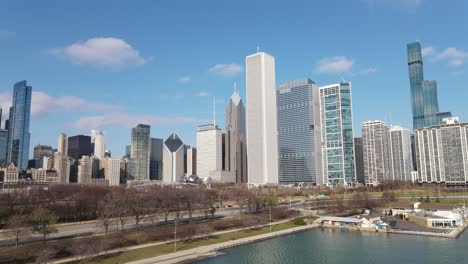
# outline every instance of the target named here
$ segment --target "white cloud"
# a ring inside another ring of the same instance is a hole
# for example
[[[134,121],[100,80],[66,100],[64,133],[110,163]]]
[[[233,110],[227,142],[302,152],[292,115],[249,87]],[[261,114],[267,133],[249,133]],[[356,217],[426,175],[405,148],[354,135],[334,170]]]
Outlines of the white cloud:
[[[335,56],[337,57],[325,58],[321,59],[317,64],[315,70],[315,72],[320,73],[350,73],[353,66],[353,61],[350,60],[344,56]]]
[[[165,125],[174,125],[190,123],[196,123],[198,119],[187,117],[182,117],[178,116],[172,117],[165,116],[135,115],[126,114],[120,113],[114,113],[112,114],[108,114],[95,116],[83,117],[71,124],[75,129],[89,130],[95,128],[101,128],[109,126],[117,126],[126,128],[130,128],[142,123],[147,124],[154,126]]]
[[[427,46],[429,47],[424,47],[421,51],[423,57],[430,56],[434,54],[435,52],[435,48],[431,47],[433,46]]]
[[[144,58],[140,57],[139,52],[126,42],[118,38],[109,37],[105,38],[91,38],[84,42],[78,42],[62,48],[51,49],[52,54],[64,56],[73,62],[79,64],[88,64],[100,67],[116,69],[130,65],[138,65],[146,63]]]
[[[203,92],[203,91],[198,93],[194,96],[201,97],[208,97],[210,94],[207,92]]]
[[[43,116],[52,113],[64,112],[79,111],[110,111],[118,109],[118,107],[113,105],[103,103],[99,103],[91,102],[81,98],[73,96],[57,97],[59,98],[53,97],[44,92],[38,91],[33,91],[31,101],[31,114],[34,116]],[[0,105],[3,109],[3,114],[5,119],[8,118],[9,108],[12,102],[12,93],[0,93]]]
[[[462,66],[467,60],[468,62],[468,52],[463,51],[453,47],[449,47],[444,50],[440,53],[435,56],[436,61],[437,60],[443,60],[447,61],[450,66],[455,66],[453,67]]]
[[[230,63],[232,64],[217,64],[210,68],[209,71],[209,72],[225,77],[232,77],[237,75],[243,71],[243,66],[240,65],[235,63]]]
[[[183,76],[185,77],[180,77],[176,80],[180,83],[183,84],[187,84],[191,82],[192,81],[191,77],[187,76]]]

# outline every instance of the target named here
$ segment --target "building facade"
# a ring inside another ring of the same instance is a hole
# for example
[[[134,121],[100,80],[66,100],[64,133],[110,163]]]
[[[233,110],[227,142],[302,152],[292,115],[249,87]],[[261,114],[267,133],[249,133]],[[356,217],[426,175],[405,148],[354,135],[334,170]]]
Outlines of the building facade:
[[[189,177],[187,176],[197,175],[197,149],[191,147],[187,149],[187,162],[186,166],[187,170],[186,176]]]
[[[436,81],[424,81],[423,64],[420,42],[415,42],[407,45],[408,67],[409,77],[410,83],[411,101],[413,116],[413,128],[416,129],[441,124],[443,119],[451,116],[451,112],[439,112],[439,109],[437,95],[437,86]]]
[[[109,186],[119,186],[120,182],[120,178],[121,160],[119,159],[115,159],[108,157],[104,157],[106,158],[101,159],[101,164],[104,174],[104,178],[107,182]]]
[[[389,130],[388,134],[389,150],[389,158],[391,170],[391,180],[408,181],[413,181],[412,175],[413,169],[413,158],[411,142],[411,134],[410,129],[397,126],[392,126]]]
[[[245,107],[237,90],[232,95],[226,107],[225,141],[224,160],[224,170],[233,172],[236,176],[236,183],[247,183],[247,153],[246,130],[246,124]]]
[[[68,155],[68,139],[66,134],[64,133],[60,133],[58,137],[57,150],[57,152],[66,156]]]
[[[184,167],[185,163],[184,154],[184,145],[182,141],[177,134],[173,133],[165,140],[163,150],[163,182],[168,183],[175,183],[180,181],[180,178],[184,176]]]
[[[418,182],[443,183],[450,185],[466,184],[468,181],[468,123],[459,123],[458,118],[447,118],[443,120],[443,124],[414,130],[415,135],[416,153],[418,172]]]
[[[133,168],[132,175],[134,180],[149,180],[150,164],[150,125],[140,124],[138,126],[132,129],[131,144],[131,157],[133,163],[132,170]]]
[[[82,135],[77,135],[68,138],[68,156],[76,160],[80,159],[83,155],[87,156],[91,156],[93,153],[93,149],[91,143],[91,138],[90,136]]]
[[[343,83],[329,85],[320,87],[320,116],[322,133],[321,133],[323,169],[323,176],[317,178],[317,185],[348,185],[355,182],[354,144],[353,131],[352,106],[351,82],[341,82]]]
[[[212,171],[222,171],[222,134],[221,130],[216,125],[212,124],[207,125],[199,126],[197,129],[196,139],[197,147],[197,175],[201,177],[208,177]]]
[[[94,142],[91,143],[94,143],[94,156],[100,159],[104,158],[105,156],[106,147],[105,140],[105,133],[104,135],[103,131],[100,131],[92,130],[97,132],[94,132]]]
[[[275,69],[275,58],[269,54],[262,52],[258,52],[246,57],[246,79],[247,145],[248,183],[253,185],[278,184],[278,160],[276,100]]]
[[[62,153],[56,152],[54,155],[54,167],[57,173],[57,177],[61,180],[58,181],[61,183],[69,183],[70,181],[70,168],[71,164],[70,159],[65,155],[60,154]]]
[[[41,159],[44,157],[53,157],[53,152],[52,147],[47,145],[43,145],[39,144],[34,147],[34,151],[33,158],[36,159]]]
[[[358,137],[354,138],[354,143],[355,163],[356,179],[359,183],[363,184],[365,183],[364,170],[363,146],[362,143],[362,137]]]
[[[0,129],[0,166],[2,166],[6,165],[7,161],[7,155],[8,137],[8,130],[4,129]]]
[[[297,184],[302,183],[310,185],[317,185],[317,175],[322,175],[322,160],[320,138],[320,112],[318,108],[313,107],[319,103],[319,89],[312,80],[308,79],[297,80],[279,84],[277,92],[277,110],[278,132],[278,144],[279,184]]]
[[[371,186],[375,186],[387,180],[391,179],[390,175],[392,175],[389,157],[389,150],[388,129],[384,121],[376,120],[365,122],[361,125],[362,131],[362,138],[363,158],[364,170],[365,184]]]
[[[150,180],[162,180],[162,167],[163,143],[163,139],[157,138],[151,138],[150,159]]]
[[[13,94],[12,106],[10,109],[9,127],[7,153],[7,162],[12,162],[17,166],[19,170],[25,170],[28,164],[29,154],[30,135],[29,130],[31,107],[31,103],[32,87],[27,85],[26,81],[22,81],[15,84]]]
[[[92,171],[92,167],[91,160],[89,156],[82,156],[82,157],[79,161],[77,177],[77,183],[82,184],[87,184],[91,183],[92,177],[91,178]]]

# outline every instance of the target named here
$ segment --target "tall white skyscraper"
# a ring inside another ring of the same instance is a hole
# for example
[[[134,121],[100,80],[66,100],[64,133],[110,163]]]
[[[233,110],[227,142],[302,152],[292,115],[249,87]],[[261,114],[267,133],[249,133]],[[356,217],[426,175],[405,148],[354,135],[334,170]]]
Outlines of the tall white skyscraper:
[[[389,130],[389,134],[388,138],[389,142],[389,149],[390,161],[392,169],[392,174],[391,176],[393,180],[409,181],[413,180],[411,174],[413,170],[413,158],[411,145],[410,130],[399,126],[392,126]]]
[[[210,176],[210,173],[214,171],[222,171],[222,135],[221,131],[217,126],[213,124],[208,125],[204,125],[197,128],[196,140],[197,144],[197,174],[202,177],[206,177]]]
[[[66,156],[68,155],[68,139],[66,134],[64,133],[60,133],[58,137],[58,139],[57,152],[58,152],[63,155]]]
[[[246,101],[247,123],[247,143],[248,183],[253,184],[278,184],[278,159],[277,136],[277,121],[275,79],[275,60],[273,56],[263,52],[258,52],[246,57]]]
[[[163,182],[170,183],[175,182],[179,182],[180,178],[184,175],[184,167],[185,163],[184,156],[184,145],[181,139],[174,133],[165,140],[163,148]]]
[[[94,136],[94,156],[100,159],[104,158],[105,154],[105,136],[103,132],[101,131],[97,131]]]
[[[391,180],[391,169],[388,152],[389,143],[388,138],[388,129],[384,121],[376,120],[369,121],[362,124],[362,140],[364,171],[365,181],[366,185],[377,185],[387,180]]]

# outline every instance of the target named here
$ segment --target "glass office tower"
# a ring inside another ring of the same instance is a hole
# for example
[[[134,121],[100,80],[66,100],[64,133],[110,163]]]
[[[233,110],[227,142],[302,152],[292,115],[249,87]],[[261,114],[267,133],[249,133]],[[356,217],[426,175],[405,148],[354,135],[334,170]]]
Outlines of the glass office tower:
[[[314,101],[319,102],[319,89],[312,80],[308,79],[297,80],[279,84],[277,92],[278,147],[279,181],[280,184],[297,184],[301,183],[309,185],[315,185],[317,181],[316,176],[321,173],[320,124],[316,124],[320,122],[319,109],[314,109]]]
[[[12,162],[21,170],[26,170],[28,163],[30,138],[29,127],[30,119],[31,103],[32,87],[27,85],[27,81],[22,81],[15,84],[13,94],[12,106],[10,110],[9,128],[7,154],[7,161]]]
[[[422,55],[421,52],[421,46],[419,42],[415,42],[407,45],[408,65],[408,69],[410,82],[411,100],[413,116],[413,129],[417,129],[429,126],[441,124],[443,118],[451,117],[451,112],[439,112],[437,93],[437,85],[436,81],[430,81],[424,80]]]
[[[355,182],[354,142],[353,133],[351,84],[351,82],[343,82],[341,83],[320,87],[320,110],[322,135],[323,176],[317,179],[317,185],[349,185]]]

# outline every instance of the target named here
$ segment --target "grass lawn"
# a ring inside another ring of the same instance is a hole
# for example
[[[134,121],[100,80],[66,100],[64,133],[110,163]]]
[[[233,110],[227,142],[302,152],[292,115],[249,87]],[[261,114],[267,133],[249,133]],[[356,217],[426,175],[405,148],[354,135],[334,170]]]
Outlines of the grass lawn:
[[[85,262],[88,263],[103,263],[107,264],[124,263],[158,256],[174,252],[174,244],[172,243],[132,250],[106,257],[101,257]],[[269,227],[263,227],[263,228],[247,231],[232,232],[203,239],[195,240],[191,242],[179,242],[177,245],[177,251],[186,250],[198,247],[210,245],[229,241],[258,235],[269,233]],[[285,223],[274,225],[272,227],[272,231],[278,231],[296,227],[298,226],[291,221]]]

